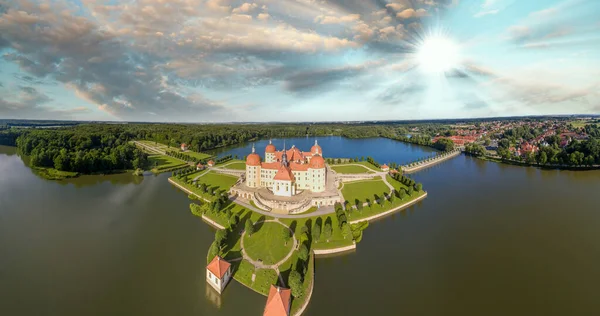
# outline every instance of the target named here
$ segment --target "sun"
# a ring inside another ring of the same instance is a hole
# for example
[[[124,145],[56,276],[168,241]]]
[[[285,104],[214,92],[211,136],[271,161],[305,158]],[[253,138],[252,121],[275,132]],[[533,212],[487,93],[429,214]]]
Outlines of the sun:
[[[420,68],[426,73],[443,73],[453,69],[459,65],[459,50],[458,45],[448,37],[440,35],[435,36],[427,37],[418,47],[417,54],[416,54]]]

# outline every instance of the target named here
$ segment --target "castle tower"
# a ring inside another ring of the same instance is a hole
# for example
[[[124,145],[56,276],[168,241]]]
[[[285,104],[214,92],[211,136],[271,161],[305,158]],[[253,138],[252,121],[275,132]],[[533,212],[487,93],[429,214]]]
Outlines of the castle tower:
[[[269,144],[266,146],[265,151],[265,162],[270,163],[275,162],[276,160],[276,147],[273,145],[271,140],[269,140]]]

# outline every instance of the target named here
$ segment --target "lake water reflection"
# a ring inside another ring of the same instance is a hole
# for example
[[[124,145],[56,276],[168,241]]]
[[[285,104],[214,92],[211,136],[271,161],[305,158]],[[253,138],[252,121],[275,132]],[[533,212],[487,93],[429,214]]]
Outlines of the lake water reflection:
[[[600,277],[600,172],[550,171],[498,164],[460,156],[413,175],[429,193],[428,198],[410,209],[371,224],[357,250],[349,255],[316,260],[316,289],[306,315],[363,315],[367,314],[408,315],[594,315],[600,308],[596,290]],[[235,282],[231,283],[220,298],[207,290],[204,278],[207,251],[215,231],[189,213],[187,195],[168,185],[168,174],[137,179],[129,175],[93,176],[57,182],[43,180],[32,173],[11,148],[0,146],[0,315],[261,315],[265,299]],[[429,149],[404,144],[384,146],[389,140],[377,140],[374,146],[366,140],[342,140],[339,147],[345,152],[336,156],[374,156],[378,161],[400,162],[431,153]],[[327,155],[334,152],[335,140],[318,140]],[[306,143],[294,142],[307,151],[315,139],[307,139]],[[250,147],[236,151],[247,154]],[[263,149],[267,140],[256,146]]]

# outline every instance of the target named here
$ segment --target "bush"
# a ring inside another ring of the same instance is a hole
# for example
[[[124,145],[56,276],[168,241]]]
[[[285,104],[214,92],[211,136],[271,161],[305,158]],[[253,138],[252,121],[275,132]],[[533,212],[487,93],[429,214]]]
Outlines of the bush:
[[[254,233],[254,225],[251,219],[248,219],[245,223],[245,229],[246,233],[250,236]]]
[[[298,271],[292,270],[288,278],[288,283],[290,287],[292,294],[295,298],[299,298],[303,296],[304,294],[303,284],[302,281],[302,277]]]
[[[320,239],[321,229],[319,223],[315,223],[314,227],[313,225],[312,233],[313,241],[316,242]]]
[[[309,252],[307,247],[303,244],[301,244],[298,251],[298,258],[305,262],[308,260],[309,256]]]

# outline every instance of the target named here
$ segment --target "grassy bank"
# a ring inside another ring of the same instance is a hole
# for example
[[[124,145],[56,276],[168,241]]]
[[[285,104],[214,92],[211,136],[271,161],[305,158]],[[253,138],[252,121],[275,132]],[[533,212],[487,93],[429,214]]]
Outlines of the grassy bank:
[[[342,193],[346,201],[347,201],[352,205],[354,205],[356,200],[364,203],[368,200],[372,202],[384,196],[383,194],[386,193],[386,194],[390,192],[389,188],[380,177],[370,180],[362,180],[351,182],[345,182],[342,189]]]
[[[370,173],[374,173],[374,171],[369,168],[365,166],[351,165],[345,165],[347,166],[342,165],[338,166],[332,165],[331,166],[332,169],[339,173],[348,174],[353,174]]]
[[[35,173],[40,176],[48,180],[60,180],[69,178],[73,178],[79,176],[79,173],[76,172],[62,171],[52,168],[35,167],[31,167],[34,172]]]

